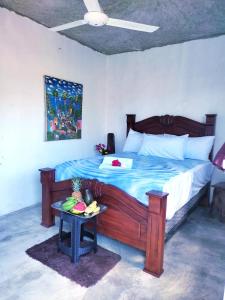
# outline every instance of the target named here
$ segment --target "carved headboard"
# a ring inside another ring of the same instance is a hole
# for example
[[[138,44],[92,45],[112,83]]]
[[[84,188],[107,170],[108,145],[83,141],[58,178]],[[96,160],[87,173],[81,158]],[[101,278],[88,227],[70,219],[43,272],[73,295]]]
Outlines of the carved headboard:
[[[134,114],[127,114],[127,135],[130,128],[136,131],[143,133],[158,134],[162,134],[164,133],[178,135],[188,134],[192,137],[209,136],[215,134],[216,114],[206,114],[206,122],[202,123],[185,117],[179,116],[166,115],[162,116],[154,116],[137,122],[135,121],[136,115]],[[210,160],[212,157],[212,152],[210,155]]]
[[[135,121],[136,115],[134,114],[127,114],[127,135],[131,127],[135,131],[154,134],[161,134],[165,133],[177,135],[189,134],[189,136],[194,137],[207,136],[215,134],[216,114],[206,114],[206,123],[201,123],[196,121],[185,117],[179,116],[163,115],[165,116],[154,116],[137,122]]]

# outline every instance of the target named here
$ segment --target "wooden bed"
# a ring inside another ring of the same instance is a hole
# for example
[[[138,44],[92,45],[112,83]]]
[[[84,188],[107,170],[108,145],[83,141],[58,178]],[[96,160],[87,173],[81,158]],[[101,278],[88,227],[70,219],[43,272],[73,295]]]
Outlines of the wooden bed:
[[[112,185],[105,184],[96,180],[83,180],[82,187],[91,189],[98,202],[108,206],[108,210],[98,218],[98,222],[97,227],[99,232],[109,237],[120,241],[124,243],[145,251],[146,255],[144,271],[158,277],[163,273],[163,264],[166,214],[167,194],[156,191],[149,191],[147,194],[149,198],[149,205],[145,206],[137,200],[129,195],[125,192]],[[166,133],[179,135],[188,134],[193,137],[214,135],[216,118],[215,114],[206,114],[206,123],[202,123],[180,116],[172,116],[168,115],[162,116],[154,116],[141,121],[136,122],[134,113],[127,115],[127,134],[131,128],[136,131],[155,134],[159,134]],[[42,220],[41,224],[46,227],[54,226],[54,220],[56,213],[51,207],[51,203],[71,195],[72,190],[71,185],[71,180],[67,180],[58,182],[55,181],[55,169],[48,168],[40,169],[41,174],[42,194]]]

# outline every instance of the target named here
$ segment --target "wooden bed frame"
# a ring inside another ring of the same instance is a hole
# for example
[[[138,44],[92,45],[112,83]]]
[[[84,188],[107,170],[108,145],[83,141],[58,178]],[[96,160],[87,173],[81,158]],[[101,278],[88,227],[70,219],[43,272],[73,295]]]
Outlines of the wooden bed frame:
[[[146,252],[144,271],[158,277],[162,274],[163,270],[164,243],[165,237],[166,210],[167,194],[156,191],[150,191],[146,193],[149,199],[149,205],[145,206],[127,193],[112,185],[102,183],[97,180],[83,180],[82,187],[91,189],[98,202],[108,206],[108,210],[103,214],[99,216],[97,227],[99,232],[109,237],[120,241],[124,243],[142,250]],[[166,133],[179,135],[188,134],[193,137],[214,135],[216,118],[216,114],[206,114],[206,123],[202,123],[180,116],[172,116],[168,115],[151,117],[141,121],[135,122],[135,114],[127,114],[127,134],[131,128],[136,131],[155,134],[159,134]],[[46,227],[54,226],[54,220],[57,213],[51,208],[51,204],[70,195],[72,191],[71,184],[71,180],[67,180],[58,182],[55,181],[55,169],[48,168],[40,169],[41,174],[42,194],[42,220],[41,224]]]

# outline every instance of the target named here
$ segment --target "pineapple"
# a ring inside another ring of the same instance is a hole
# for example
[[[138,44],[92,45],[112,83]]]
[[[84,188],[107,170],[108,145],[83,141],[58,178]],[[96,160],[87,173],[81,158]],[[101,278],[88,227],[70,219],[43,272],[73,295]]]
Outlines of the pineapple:
[[[78,202],[82,201],[82,195],[80,191],[81,185],[81,179],[78,177],[76,177],[72,179],[72,187],[73,191],[72,195]]]

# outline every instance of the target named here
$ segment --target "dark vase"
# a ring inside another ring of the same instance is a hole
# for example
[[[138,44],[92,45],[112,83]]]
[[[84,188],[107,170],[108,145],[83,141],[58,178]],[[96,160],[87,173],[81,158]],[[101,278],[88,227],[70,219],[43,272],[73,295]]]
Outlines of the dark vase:
[[[92,203],[94,199],[93,200],[93,195],[91,191],[89,189],[85,189],[84,192],[83,199],[84,197],[84,202],[88,205]]]

